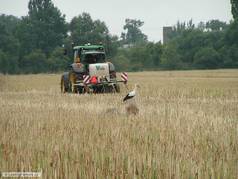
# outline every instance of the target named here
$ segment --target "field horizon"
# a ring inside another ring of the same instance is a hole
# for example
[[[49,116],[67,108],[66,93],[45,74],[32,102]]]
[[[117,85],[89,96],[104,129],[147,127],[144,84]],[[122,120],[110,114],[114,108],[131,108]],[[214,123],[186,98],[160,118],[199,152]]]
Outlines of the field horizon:
[[[128,73],[129,78],[128,89],[121,85],[121,93],[103,94],[61,94],[60,89],[60,74],[10,75],[0,75],[0,172],[21,171],[42,171],[42,178],[172,178],[202,178],[238,178],[238,69],[231,70],[157,71]],[[139,115],[128,115],[125,108],[128,104],[122,102],[123,97],[133,88],[135,83],[139,83],[141,87],[138,92],[134,103],[139,109]]]

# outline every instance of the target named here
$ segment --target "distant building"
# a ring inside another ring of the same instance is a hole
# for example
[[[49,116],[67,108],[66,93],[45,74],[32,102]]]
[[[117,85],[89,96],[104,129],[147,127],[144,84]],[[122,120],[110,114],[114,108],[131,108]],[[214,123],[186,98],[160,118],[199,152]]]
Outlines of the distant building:
[[[126,49],[136,46],[133,44],[123,44],[123,45],[118,48],[120,49]]]
[[[163,44],[166,44],[170,39],[170,35],[172,32],[172,26],[167,26],[163,27]]]
[[[134,44],[125,44],[124,43],[123,48],[130,48],[134,46]]]

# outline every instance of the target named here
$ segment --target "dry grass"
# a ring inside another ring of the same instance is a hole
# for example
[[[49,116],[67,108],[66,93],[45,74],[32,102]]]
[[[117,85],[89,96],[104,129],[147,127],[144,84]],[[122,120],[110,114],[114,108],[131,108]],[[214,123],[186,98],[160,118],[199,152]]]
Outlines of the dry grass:
[[[138,115],[139,113],[139,109],[136,104],[130,104],[125,107],[126,111],[126,113],[128,116],[131,115]]]
[[[87,95],[60,94],[60,75],[36,75],[0,76],[0,171],[43,171],[43,178],[202,178],[238,178],[238,70],[216,70],[214,71],[194,71],[129,73],[131,88],[136,81],[140,84],[141,88],[137,97],[138,115],[126,115],[122,99],[128,91],[123,87],[121,94]]]

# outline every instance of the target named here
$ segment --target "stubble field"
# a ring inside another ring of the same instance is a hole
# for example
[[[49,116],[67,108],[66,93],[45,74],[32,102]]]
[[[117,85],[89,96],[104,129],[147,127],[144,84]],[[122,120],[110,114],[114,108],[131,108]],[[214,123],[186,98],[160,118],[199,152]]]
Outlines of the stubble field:
[[[136,98],[136,103],[139,109],[139,115],[127,115],[125,111],[125,104],[121,101],[128,91],[123,85],[120,94],[89,94],[81,95],[60,93],[60,74],[21,75],[17,76],[12,75],[6,76],[0,75],[0,171],[31,171],[35,172],[42,171],[42,178],[148,178],[225,178],[234,179],[238,178],[238,70],[215,70],[213,71],[199,71],[149,72],[129,73],[129,89],[133,89],[134,83],[139,83],[141,87]]]

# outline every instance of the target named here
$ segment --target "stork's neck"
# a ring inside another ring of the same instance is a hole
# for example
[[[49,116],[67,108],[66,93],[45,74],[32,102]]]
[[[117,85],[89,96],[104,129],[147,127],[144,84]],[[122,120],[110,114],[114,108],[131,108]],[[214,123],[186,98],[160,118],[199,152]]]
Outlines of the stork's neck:
[[[135,85],[134,90],[135,92],[137,89],[137,85]]]

